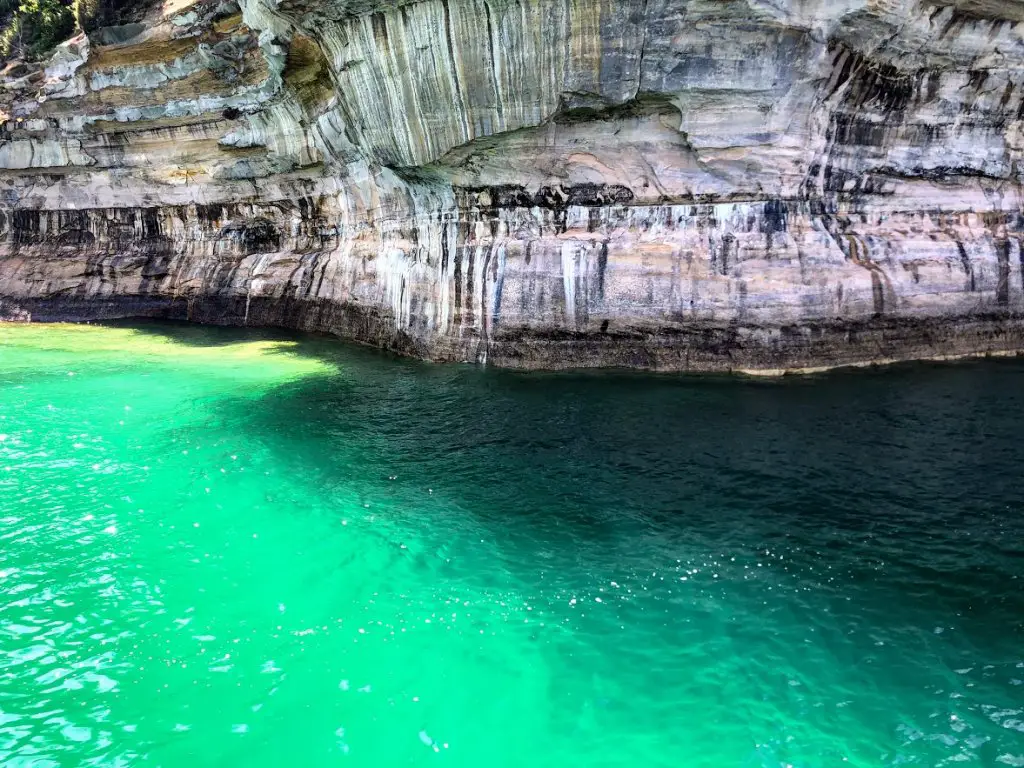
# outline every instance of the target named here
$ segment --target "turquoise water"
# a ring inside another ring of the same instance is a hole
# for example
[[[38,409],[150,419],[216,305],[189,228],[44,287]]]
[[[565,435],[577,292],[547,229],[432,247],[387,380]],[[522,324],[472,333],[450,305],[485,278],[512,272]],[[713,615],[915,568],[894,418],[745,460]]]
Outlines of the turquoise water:
[[[328,340],[190,327],[0,326],[0,762],[5,766],[418,766],[1024,766],[1024,361],[908,366],[774,381],[609,374],[522,374],[402,361]]]

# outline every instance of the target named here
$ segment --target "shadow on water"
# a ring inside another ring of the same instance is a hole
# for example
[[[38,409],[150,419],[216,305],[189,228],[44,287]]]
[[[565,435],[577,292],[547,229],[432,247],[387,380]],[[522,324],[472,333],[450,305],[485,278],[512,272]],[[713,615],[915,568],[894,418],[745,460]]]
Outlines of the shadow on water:
[[[672,552],[785,552],[794,582],[838,591],[857,585],[892,607],[936,600],[957,614],[978,619],[967,631],[1024,638],[1024,591],[1007,601],[1006,582],[1024,556],[1024,506],[1019,479],[1019,435],[1024,423],[1024,363],[1013,360],[859,370],[777,381],[610,373],[524,373],[389,360],[368,352],[338,347],[336,374],[293,382],[274,389],[246,417],[249,429],[264,435],[284,463],[326,489],[357,485],[362,498],[400,515],[413,508],[437,515],[454,507],[512,551],[564,558],[605,568],[648,547],[672,557]],[[434,507],[423,500],[429,488]]]
[[[997,471],[1014,460],[1018,428],[1024,421],[1024,393],[1017,385],[1024,373],[1024,360],[969,361],[952,364],[912,364],[767,380],[722,376],[649,374],[632,372],[518,372],[426,363],[316,335],[243,328],[215,328],[184,323],[117,323],[192,346],[218,347],[249,341],[288,341],[287,354],[307,356],[333,364],[334,373],[288,382],[265,394],[262,408],[247,410],[247,422],[279,446],[285,458],[311,468],[322,467],[325,447],[340,441],[363,446],[381,476],[419,475],[436,466],[438,486],[450,485],[473,498],[522,510],[521,486],[542,488],[549,505],[590,524],[605,497],[626,510],[674,520],[694,518],[705,495],[745,508],[756,502],[767,513],[827,516],[837,509],[848,526],[876,525],[922,503],[1007,497],[1014,473]]]
[[[1007,497],[1013,472],[992,471],[1013,460],[1024,401],[1018,386],[1024,363],[1009,361],[894,367],[772,381],[627,373],[524,373],[419,363],[319,338],[301,341],[296,353],[315,355],[338,365],[336,374],[289,383],[269,393],[251,418],[254,429],[265,428],[294,460],[342,439],[367,446],[381,475],[437,473],[436,483],[523,514],[522,488],[541,488],[540,509],[554,508],[590,523],[609,500],[622,510],[678,519],[699,516],[700,501],[707,495],[747,509],[753,502],[772,514],[826,515],[837,509],[848,527],[876,525],[922,503]]]
[[[753,541],[758,549],[784,548],[809,562],[835,553],[856,554],[865,567],[850,578],[869,581],[879,578],[870,563],[895,563],[911,573],[944,585],[957,600],[973,594],[976,605],[1024,553],[1024,511],[1019,482],[1019,433],[1024,424],[1024,361],[1009,360],[891,366],[775,380],[614,372],[526,373],[410,361],[325,337],[159,323],[131,326],[187,344],[218,345],[268,339],[294,341],[290,351],[332,363],[332,373],[292,381],[268,391],[259,404],[225,401],[218,406],[269,447],[282,465],[330,493],[346,488],[397,513],[426,503],[456,507],[501,540],[556,548],[567,539],[592,557],[637,530],[669,547],[700,541],[710,552]]]

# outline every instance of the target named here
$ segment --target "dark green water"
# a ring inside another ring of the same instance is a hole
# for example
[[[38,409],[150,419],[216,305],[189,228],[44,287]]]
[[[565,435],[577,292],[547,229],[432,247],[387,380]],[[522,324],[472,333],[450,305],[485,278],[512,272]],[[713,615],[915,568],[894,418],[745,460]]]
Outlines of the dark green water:
[[[456,766],[1024,766],[1024,362],[1011,361],[911,366],[767,382],[630,375],[528,375],[404,362],[318,338],[267,342],[271,335],[214,329],[0,326],[0,762],[5,766],[373,766],[445,764]]]

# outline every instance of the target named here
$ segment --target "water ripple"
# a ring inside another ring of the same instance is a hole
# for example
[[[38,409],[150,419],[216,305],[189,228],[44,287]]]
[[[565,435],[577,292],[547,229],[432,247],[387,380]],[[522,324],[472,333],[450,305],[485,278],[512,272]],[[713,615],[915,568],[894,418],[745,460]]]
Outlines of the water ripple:
[[[1013,361],[853,372],[782,383],[621,375],[524,375],[402,362],[318,339],[284,346],[244,331],[159,328],[78,330],[71,345],[44,333],[0,348],[0,762],[7,765],[393,765],[445,759],[464,766],[649,766],[1024,765],[1024,526],[1019,489],[1024,365]]]

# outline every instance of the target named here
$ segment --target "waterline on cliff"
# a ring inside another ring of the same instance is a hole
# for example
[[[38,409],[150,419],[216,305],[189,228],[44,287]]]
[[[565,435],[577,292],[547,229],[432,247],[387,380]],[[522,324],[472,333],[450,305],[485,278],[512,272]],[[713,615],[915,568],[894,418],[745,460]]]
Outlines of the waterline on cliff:
[[[776,378],[786,376],[807,376],[852,369],[877,368],[900,365],[910,365],[924,363],[951,363],[975,360],[1014,358],[1024,355],[1024,348],[1019,349],[971,352],[953,355],[936,355],[902,359],[896,358],[840,363],[834,365],[776,369],[738,369],[732,372],[738,375],[756,378]]]

